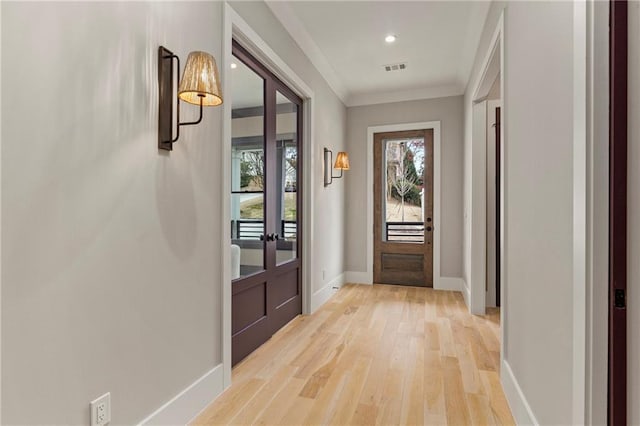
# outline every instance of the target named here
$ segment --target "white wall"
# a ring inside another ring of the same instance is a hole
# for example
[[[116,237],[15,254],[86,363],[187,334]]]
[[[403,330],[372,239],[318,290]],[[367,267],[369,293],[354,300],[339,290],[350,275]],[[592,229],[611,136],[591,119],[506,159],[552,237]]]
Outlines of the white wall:
[[[640,187],[638,183],[640,179],[640,122],[636,119],[640,114],[640,2],[629,2],[629,40],[628,51],[629,67],[628,112],[629,122],[628,145],[628,237],[628,299],[627,303],[628,349],[628,423],[635,425],[640,424],[640,366],[640,307],[640,264],[638,260],[640,256]]]
[[[537,420],[542,424],[568,424],[572,422],[572,323],[573,303],[572,280],[572,241],[573,87],[573,7],[572,3],[510,3],[506,10],[505,23],[505,117],[507,229],[506,311],[505,357],[512,369]],[[547,101],[550,97],[554,98],[553,105]],[[548,391],[551,383],[554,391]]]
[[[573,213],[573,4],[569,2],[510,2],[504,11],[504,122],[506,222],[505,236],[506,268],[504,278],[504,359],[512,374],[503,366],[503,380],[509,381],[508,397],[518,422],[537,421],[541,424],[571,424],[573,401],[572,379],[573,363],[573,278],[572,271],[573,249],[572,223]],[[471,93],[480,76],[481,65],[504,3],[494,2],[490,8],[465,98],[465,170],[471,170]],[[465,278],[469,277],[471,269],[470,246],[470,225],[465,217]],[[472,195],[471,174],[465,176],[465,210],[468,216]]]
[[[204,50],[221,57],[221,3],[142,3],[2,3],[2,101],[3,105],[2,126],[2,424],[89,424],[89,401],[110,390],[112,401],[112,424],[133,424],[141,420],[221,362],[219,205],[220,133],[220,109],[206,109],[202,125],[184,129],[173,153],[157,152],[157,49],[161,43],[180,56],[184,65],[189,50]],[[185,105],[183,117],[190,119],[197,109]]]
[[[371,126],[418,122],[441,121],[441,277],[462,277],[462,171],[463,113],[462,96],[404,102],[352,107],[347,109],[348,142],[347,147],[350,158],[350,169],[343,180],[347,188],[346,215],[347,233],[345,237],[346,270],[352,272],[366,272],[367,257],[373,255],[365,251],[367,236],[366,221],[365,209],[367,192],[373,189],[366,186],[367,128]]]
[[[330,282],[342,276],[344,269],[344,250],[342,241],[345,230],[344,207],[344,199],[345,193],[344,180],[338,180],[328,187],[323,186],[322,150],[325,146],[335,152],[346,150],[346,108],[304,53],[263,2],[251,2],[237,1],[231,3],[232,7],[313,91],[315,110],[313,118],[315,147],[305,146],[304,149],[311,150],[315,158],[315,169],[304,171],[314,175],[314,183],[313,192],[303,196],[313,198],[315,204],[313,234],[305,236],[312,239],[314,247],[314,256],[312,268],[313,277],[312,284],[314,293],[327,287]]]

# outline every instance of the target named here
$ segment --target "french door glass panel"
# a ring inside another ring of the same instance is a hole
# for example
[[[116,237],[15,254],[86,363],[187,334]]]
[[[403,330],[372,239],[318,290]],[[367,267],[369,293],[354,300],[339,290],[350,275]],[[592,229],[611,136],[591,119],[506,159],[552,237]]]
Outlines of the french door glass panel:
[[[231,209],[231,228],[232,244],[239,247],[239,269],[232,261],[232,279],[241,278],[264,270],[265,230],[265,173],[264,92],[265,80],[234,56],[235,69],[231,69],[233,98],[232,109],[232,127],[231,180],[232,184]],[[233,248],[232,257],[237,249]]]
[[[383,141],[383,161],[385,166],[383,176],[384,206],[385,218],[382,231],[383,241],[396,242],[424,243],[424,203],[425,183],[423,178],[424,170],[425,147],[424,138],[412,138],[410,139],[388,139]]]
[[[298,139],[297,128],[298,106],[278,91],[276,91],[276,159],[277,163],[276,174],[276,187],[278,199],[276,206],[277,210],[275,216],[278,220],[277,226],[279,237],[277,244],[276,262],[281,264],[297,258],[297,246],[298,224],[297,216],[298,206],[297,188],[298,184],[297,174],[298,158],[298,151],[297,147]]]

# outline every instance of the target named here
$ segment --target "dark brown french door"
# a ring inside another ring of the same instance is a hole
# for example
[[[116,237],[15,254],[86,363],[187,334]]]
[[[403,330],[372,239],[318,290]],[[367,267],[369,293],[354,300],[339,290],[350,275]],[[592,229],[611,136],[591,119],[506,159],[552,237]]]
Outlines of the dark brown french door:
[[[500,204],[502,195],[500,182],[501,178],[501,154],[502,150],[500,132],[501,134],[501,108],[497,107],[495,110],[495,195],[496,229],[495,242],[496,252],[495,277],[496,307],[501,307],[501,301],[500,294],[501,284],[501,213]]]
[[[236,364],[271,337],[271,336],[302,311],[301,282],[302,195],[301,191],[302,173],[302,100],[234,40],[233,45],[233,62],[229,71],[232,81],[232,189],[231,216],[232,258],[232,363]]]
[[[628,1],[612,0],[610,4],[609,89],[610,101],[609,132],[609,282],[608,403],[608,425],[627,425],[627,309],[626,302],[627,280],[627,140],[628,125],[627,106],[628,72]]]

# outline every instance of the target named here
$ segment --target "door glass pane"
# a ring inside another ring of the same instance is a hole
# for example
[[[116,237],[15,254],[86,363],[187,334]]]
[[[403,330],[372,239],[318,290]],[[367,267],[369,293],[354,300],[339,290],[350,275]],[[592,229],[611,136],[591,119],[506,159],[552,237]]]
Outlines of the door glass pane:
[[[233,63],[237,65],[229,70],[232,80],[232,114],[231,193],[231,231],[232,243],[231,260],[232,278],[237,279],[264,270],[264,252],[265,216],[264,155],[265,151],[264,124],[264,80],[247,66],[234,56]]]
[[[276,122],[276,180],[277,198],[275,217],[278,218],[277,231],[280,237],[277,243],[276,263],[280,264],[297,258],[297,245],[298,223],[297,219],[298,203],[297,191],[298,183],[298,153],[297,144],[298,140],[297,129],[298,106],[279,92],[276,92],[276,109],[277,113]]]
[[[384,206],[385,218],[382,233],[384,241],[424,243],[424,181],[423,177],[425,152],[424,138],[416,138],[414,139],[395,139],[385,140],[383,144],[383,154],[385,169],[383,175]]]

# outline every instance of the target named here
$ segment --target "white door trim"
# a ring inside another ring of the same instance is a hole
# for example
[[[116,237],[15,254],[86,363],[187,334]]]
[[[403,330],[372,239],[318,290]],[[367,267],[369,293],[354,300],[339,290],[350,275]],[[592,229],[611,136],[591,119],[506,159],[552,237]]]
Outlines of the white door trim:
[[[586,100],[587,78],[586,71],[587,43],[587,30],[586,23],[587,7],[586,2],[573,2],[574,19],[573,32],[573,181],[573,342],[573,370],[572,374],[573,386],[573,424],[585,424],[586,404],[586,303],[587,255],[587,149],[587,105]]]
[[[486,189],[486,137],[481,141],[474,140],[472,133],[471,147],[472,181],[470,189],[471,205],[468,213],[471,217],[470,235],[471,253],[471,269],[468,273],[468,285],[469,296],[468,305],[472,313],[478,315],[484,315],[486,306]],[[501,259],[501,301],[506,301],[506,240],[505,236],[506,226],[505,191],[506,183],[505,171],[506,145],[504,141],[505,116],[504,69],[504,10],[500,16],[493,33],[491,41],[484,55],[481,71],[474,85],[473,96],[471,100],[474,104],[484,100],[497,75],[500,75],[500,91],[503,104],[501,111],[501,122],[500,135],[502,147],[501,156],[501,180],[500,185],[501,201],[500,205],[501,225],[501,240],[495,243],[500,245]],[[504,315],[506,304],[501,302],[501,321],[504,338]],[[473,203],[474,198],[483,204],[478,209]]]
[[[582,54],[586,54],[586,79],[584,86],[586,90],[586,146],[581,148],[574,137],[574,149],[587,151],[580,153],[587,165],[579,173],[586,181],[583,188],[586,192],[584,223],[580,230],[583,236],[577,235],[586,245],[585,253],[573,253],[585,256],[585,262],[575,266],[585,267],[584,276],[586,284],[574,281],[574,292],[584,292],[585,311],[574,310],[574,320],[583,322],[581,330],[574,327],[574,344],[585,352],[584,356],[574,353],[574,366],[581,359],[586,368],[578,369],[574,386],[583,383],[586,392],[575,395],[574,404],[574,423],[595,424],[605,424],[607,418],[608,317],[608,276],[609,164],[609,2],[587,1],[586,6],[586,38],[577,32],[574,41],[578,44],[586,43],[586,49],[575,50],[576,65],[581,63]],[[574,181],[574,192],[579,189]]]
[[[303,313],[310,313],[311,299],[312,261],[314,257],[312,243],[313,239],[314,205],[312,192],[314,179],[313,173],[315,160],[313,129],[314,92],[310,88],[271,48],[232,7],[229,3],[225,2],[223,6],[224,17],[223,28],[223,55],[221,63],[225,101],[223,105],[222,148],[221,174],[220,179],[222,183],[221,218],[220,222],[222,262],[221,274],[222,290],[222,356],[224,389],[231,385],[231,282],[230,259],[230,202],[231,174],[229,160],[231,156],[231,84],[228,70],[232,61],[232,39],[236,40],[277,77],[303,99],[303,194],[303,231],[304,235],[302,253],[302,305]]]
[[[373,248],[374,243],[373,238],[374,216],[373,209],[373,187],[374,161],[373,156],[374,134],[377,133],[429,129],[434,130],[434,162],[433,221],[434,225],[433,268],[433,279],[434,289],[441,289],[440,262],[440,244],[441,204],[440,200],[441,180],[440,166],[441,162],[441,126],[440,121],[431,121],[427,122],[409,123],[375,126],[367,127],[367,205],[367,241],[366,245],[367,255],[367,283],[373,284],[373,263],[374,259]]]
[[[507,200],[507,167],[506,163],[508,144],[504,136],[507,125],[508,105],[506,101],[505,84],[506,77],[504,54],[504,9],[498,20],[490,42],[484,55],[481,71],[474,85],[472,102],[480,101],[486,95],[485,91],[489,82],[484,80],[491,79],[492,65],[496,64],[496,55],[499,55],[500,92],[502,101],[500,137],[501,143],[500,170],[500,193],[501,197],[499,212],[501,217],[500,230],[500,240],[495,243],[500,246],[500,298],[501,302],[500,317],[501,330],[500,349],[500,365],[504,367],[507,356],[506,331],[509,325],[505,320],[508,309],[508,288],[509,284],[506,265],[508,260],[507,249],[507,224],[508,218],[506,206]],[[484,311],[486,297],[484,280],[474,280],[473,269],[469,273],[469,298],[481,299],[481,306]],[[471,227],[471,240],[479,238],[482,242],[475,247],[486,247],[486,220],[483,220]],[[486,251],[482,250],[475,252],[471,250],[471,265],[475,262],[486,265]],[[510,404],[521,406],[528,406],[527,400],[521,400],[523,395],[519,394],[507,394]],[[483,162],[485,166],[481,174],[477,175],[477,171],[472,169],[472,181],[477,180],[486,182],[486,156],[477,160]],[[506,368],[501,368],[501,377],[503,384],[512,379],[505,373]],[[486,184],[482,188],[478,186],[471,186],[472,196],[474,190],[486,192]],[[469,306],[479,306],[478,301],[474,302],[470,299]],[[482,281],[480,285],[474,285],[474,281]],[[486,148],[486,138],[483,143]],[[472,138],[472,147],[475,142]],[[476,315],[480,312],[472,312]]]

